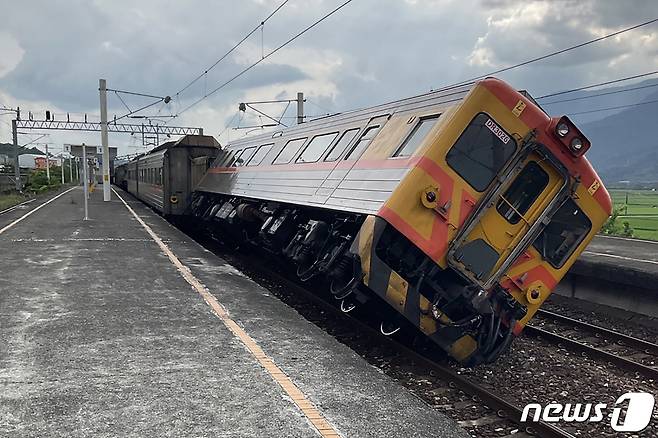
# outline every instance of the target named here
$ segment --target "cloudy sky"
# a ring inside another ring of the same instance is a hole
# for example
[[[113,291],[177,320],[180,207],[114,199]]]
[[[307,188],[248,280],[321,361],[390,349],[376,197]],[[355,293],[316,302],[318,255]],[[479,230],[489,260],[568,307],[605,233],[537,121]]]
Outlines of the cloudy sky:
[[[242,101],[293,98],[298,90],[306,93],[308,115],[338,112],[412,95],[494,70],[658,17],[656,1],[574,0],[554,1],[478,0],[354,0],[336,14],[217,93],[169,123],[180,126],[200,126],[223,143],[245,133],[226,128],[231,120],[236,124],[237,105]],[[190,88],[177,95],[178,91],[213,63],[280,4],[282,0],[186,1],[144,0],[87,0],[12,2],[1,0],[4,17],[0,33],[0,105],[21,107],[24,117],[30,109],[39,120],[47,109],[61,118],[81,119],[86,112],[91,120],[98,120],[98,78],[107,78],[109,88],[173,97],[171,104],[155,106],[144,115],[172,116],[340,4],[344,0],[291,0],[259,31]],[[658,69],[658,23],[577,50],[503,74],[502,78],[537,95]],[[50,139],[54,152],[64,143],[99,144],[101,135],[51,131]],[[140,152],[141,138],[111,133],[110,144],[120,146],[120,153]],[[0,116],[0,142],[11,142],[10,116]],[[114,94],[109,94],[109,115],[123,115],[127,110]],[[149,99],[125,97],[131,109],[149,103]],[[272,115],[279,115],[286,105],[259,106]],[[262,123],[248,112],[240,125]],[[23,134],[18,142],[25,143],[34,137]],[[285,117],[295,115],[291,106]]]

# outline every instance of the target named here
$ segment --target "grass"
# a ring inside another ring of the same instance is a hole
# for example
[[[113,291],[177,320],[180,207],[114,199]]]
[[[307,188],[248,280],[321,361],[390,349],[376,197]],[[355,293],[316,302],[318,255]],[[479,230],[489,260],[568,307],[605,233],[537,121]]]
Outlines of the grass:
[[[618,219],[619,223],[629,222],[630,226],[633,230],[633,236],[641,239],[658,240],[658,191],[646,190],[610,190],[615,209],[622,209]]]
[[[7,209],[27,200],[31,197],[15,193],[10,193],[8,194],[0,194],[0,211]]]

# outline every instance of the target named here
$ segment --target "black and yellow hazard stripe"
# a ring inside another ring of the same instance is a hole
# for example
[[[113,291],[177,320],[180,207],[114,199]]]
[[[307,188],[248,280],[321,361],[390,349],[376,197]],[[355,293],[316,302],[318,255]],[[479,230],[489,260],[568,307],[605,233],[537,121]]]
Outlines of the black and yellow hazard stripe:
[[[431,302],[418,291],[418,285],[411,284],[378,257],[375,250],[378,241],[387,226],[385,219],[374,216],[368,216],[364,222],[350,251],[359,256],[363,273],[363,283],[373,292],[385,301],[453,357],[459,361],[465,361],[477,350],[477,342],[469,335],[465,334],[462,328],[449,326],[450,320],[446,318],[443,324],[438,324],[431,312]]]

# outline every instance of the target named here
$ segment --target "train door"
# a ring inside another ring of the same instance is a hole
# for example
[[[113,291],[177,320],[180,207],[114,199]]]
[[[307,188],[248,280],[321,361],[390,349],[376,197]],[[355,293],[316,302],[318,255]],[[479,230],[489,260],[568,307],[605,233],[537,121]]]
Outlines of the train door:
[[[567,188],[568,174],[539,150],[534,150],[518,161],[509,171],[506,178],[483,201],[453,243],[448,255],[449,263],[483,288],[490,288],[509,265],[530,243],[529,239],[541,224],[543,217],[559,200]]]

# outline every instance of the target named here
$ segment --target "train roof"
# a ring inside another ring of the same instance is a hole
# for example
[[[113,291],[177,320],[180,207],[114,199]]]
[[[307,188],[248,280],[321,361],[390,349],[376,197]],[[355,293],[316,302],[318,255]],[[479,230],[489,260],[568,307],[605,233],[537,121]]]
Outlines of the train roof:
[[[205,147],[218,148],[221,146],[214,137],[203,135],[186,135],[177,140],[166,142],[149,151],[148,154],[176,147]]]
[[[248,144],[271,140],[282,135],[296,135],[321,128],[325,125],[335,126],[345,123],[352,123],[371,118],[377,116],[396,113],[444,104],[450,106],[464,99],[468,93],[478,82],[449,87],[414,96],[369,107],[336,114],[316,119],[312,121],[280,130],[236,140],[226,145],[228,147],[238,147],[244,144]]]
[[[163,152],[169,149],[177,147],[206,147],[219,149],[220,145],[213,136],[199,135],[186,135],[177,140],[166,142],[144,153],[137,155],[128,162],[136,161],[148,156]]]

